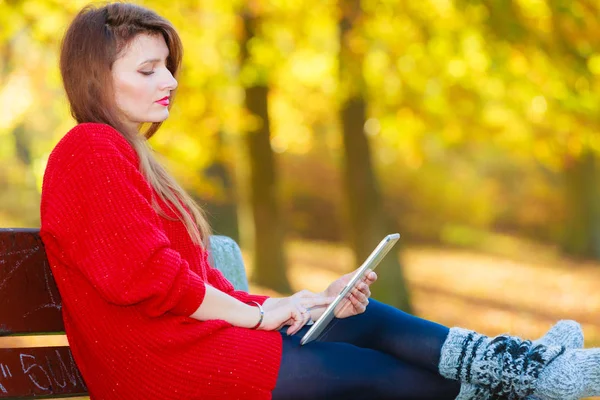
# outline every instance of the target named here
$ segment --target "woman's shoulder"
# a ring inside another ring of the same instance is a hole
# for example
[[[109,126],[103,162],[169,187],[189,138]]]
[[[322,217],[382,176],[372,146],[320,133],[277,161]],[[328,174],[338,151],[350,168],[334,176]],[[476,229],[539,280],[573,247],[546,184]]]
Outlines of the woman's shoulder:
[[[115,155],[128,159],[133,163],[137,164],[138,158],[136,152],[132,146],[119,131],[109,125],[100,123],[82,123],[77,125],[67,132],[54,148],[49,159],[69,159],[73,162],[80,157],[99,157]]]

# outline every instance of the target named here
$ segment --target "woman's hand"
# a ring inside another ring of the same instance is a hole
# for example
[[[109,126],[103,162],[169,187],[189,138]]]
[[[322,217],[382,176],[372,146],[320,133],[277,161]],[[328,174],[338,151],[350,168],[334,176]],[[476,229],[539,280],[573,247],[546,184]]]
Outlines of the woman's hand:
[[[341,302],[336,308],[335,315],[338,318],[345,318],[363,313],[368,305],[371,294],[370,289],[370,285],[374,283],[377,279],[377,274],[370,270],[355,286],[349,293],[346,299]],[[329,285],[329,286],[323,293],[323,297],[328,298],[335,298],[348,283],[356,271],[344,275]]]
[[[329,305],[333,299],[327,298],[321,294],[313,293],[307,290],[303,290],[289,297],[278,299],[275,301],[265,302],[263,308],[265,312],[262,324],[256,329],[263,330],[278,330],[287,325],[290,325],[287,331],[287,335],[293,335],[311,320],[311,314],[308,309]]]
[[[356,271],[344,275],[331,283],[325,291],[318,293],[314,293],[304,289],[287,298],[271,298],[266,300],[263,306],[265,313],[263,322],[258,329],[265,330],[280,330],[283,326],[290,325],[287,331],[288,335],[293,335],[311,320],[316,321],[347,284]],[[345,318],[363,313],[366,309],[371,294],[369,286],[377,280],[376,272],[370,271],[355,286],[349,293],[347,299],[342,301],[336,308],[335,313],[336,318]]]

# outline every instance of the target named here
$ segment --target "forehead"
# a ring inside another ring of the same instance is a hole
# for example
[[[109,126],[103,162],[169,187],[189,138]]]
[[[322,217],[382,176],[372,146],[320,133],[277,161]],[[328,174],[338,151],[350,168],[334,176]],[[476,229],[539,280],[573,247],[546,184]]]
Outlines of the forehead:
[[[148,35],[150,34],[139,34],[123,49],[118,58],[124,61],[128,61],[138,63],[140,63],[150,59],[157,59],[164,60],[169,54],[169,50],[163,36],[160,34]]]

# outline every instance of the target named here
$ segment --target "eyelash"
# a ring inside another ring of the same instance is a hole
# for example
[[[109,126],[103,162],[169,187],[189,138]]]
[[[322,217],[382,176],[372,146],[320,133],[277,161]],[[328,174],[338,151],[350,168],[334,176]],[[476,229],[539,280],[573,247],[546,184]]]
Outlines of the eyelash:
[[[155,72],[153,71],[138,71],[142,74],[146,76],[152,75]]]

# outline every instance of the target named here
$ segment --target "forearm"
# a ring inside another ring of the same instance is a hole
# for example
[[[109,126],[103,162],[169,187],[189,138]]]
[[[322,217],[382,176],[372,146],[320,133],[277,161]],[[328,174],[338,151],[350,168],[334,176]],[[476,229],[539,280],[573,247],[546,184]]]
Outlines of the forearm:
[[[249,328],[255,327],[260,318],[260,314],[259,310],[256,306],[248,305],[221,291],[207,284],[204,300],[200,306],[190,317],[201,321],[220,319],[218,320],[224,320],[235,326]]]

